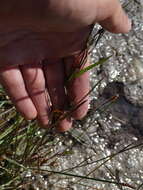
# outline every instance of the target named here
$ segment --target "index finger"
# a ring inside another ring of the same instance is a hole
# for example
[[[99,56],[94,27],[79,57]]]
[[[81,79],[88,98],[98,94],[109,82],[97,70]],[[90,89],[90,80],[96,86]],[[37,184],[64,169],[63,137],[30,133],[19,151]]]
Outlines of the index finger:
[[[98,1],[97,12],[97,14],[96,21],[99,22],[100,25],[107,30],[113,33],[128,33],[131,28],[131,22],[129,18],[123,9],[119,1],[120,0],[101,0],[103,1]]]

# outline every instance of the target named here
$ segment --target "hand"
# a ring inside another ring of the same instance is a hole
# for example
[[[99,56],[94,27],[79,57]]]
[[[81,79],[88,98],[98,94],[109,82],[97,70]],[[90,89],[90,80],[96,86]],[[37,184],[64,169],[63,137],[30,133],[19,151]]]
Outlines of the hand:
[[[11,9],[9,5],[9,15],[6,11],[1,12],[0,39],[0,81],[18,110],[27,119],[32,119],[36,118],[43,126],[47,126],[49,121],[49,115],[51,110],[57,110],[66,111],[69,104],[76,105],[89,90],[88,72],[69,83],[65,90],[65,81],[71,70],[79,66],[80,60],[78,54],[84,49],[91,30],[91,25],[99,22],[103,27],[111,32],[118,33],[125,33],[129,31],[132,26],[117,0],[104,0],[100,1],[88,0],[83,1],[81,0],[46,0],[44,5],[37,0],[33,5],[31,0],[27,1],[22,1],[23,5],[17,1]],[[79,107],[72,115],[75,119],[81,119],[86,114],[88,107],[88,99],[84,104]],[[71,127],[72,123],[71,118],[69,117],[59,123],[57,127],[60,131],[66,131]],[[50,99],[50,103],[45,96],[46,90]],[[5,3],[5,10],[7,7]],[[88,60],[86,66],[89,64]]]

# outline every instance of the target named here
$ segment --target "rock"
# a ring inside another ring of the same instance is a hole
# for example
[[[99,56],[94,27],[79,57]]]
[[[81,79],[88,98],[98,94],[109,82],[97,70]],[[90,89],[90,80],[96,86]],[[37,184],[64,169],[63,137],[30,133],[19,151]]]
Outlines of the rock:
[[[101,104],[101,102],[106,102],[111,99],[113,97],[118,95],[118,99],[114,101],[111,106],[108,107],[107,112],[111,114],[114,120],[115,117],[120,122],[123,127],[128,128],[129,131],[135,133],[139,135],[143,135],[143,106],[140,105],[140,106],[133,103],[132,102],[129,98],[129,96],[127,97],[125,92],[125,88],[126,88],[124,84],[120,82],[112,82],[107,85],[103,91],[101,97],[100,96],[99,101],[96,102],[96,107],[99,107],[99,104]],[[135,131],[136,129],[136,133]]]

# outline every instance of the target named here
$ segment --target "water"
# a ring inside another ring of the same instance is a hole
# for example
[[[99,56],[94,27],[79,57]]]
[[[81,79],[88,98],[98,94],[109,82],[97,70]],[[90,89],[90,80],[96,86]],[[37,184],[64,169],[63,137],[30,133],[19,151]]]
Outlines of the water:
[[[126,7],[133,22],[133,30],[128,34],[120,35],[116,35],[106,32],[105,34],[98,44],[96,48],[93,49],[91,56],[92,62],[96,62],[100,57],[113,55],[108,62],[94,69],[91,73],[91,85],[96,84],[104,75],[104,80],[95,88],[91,95],[91,103],[90,110],[87,116],[83,121],[75,123],[75,127],[71,131],[57,137],[57,143],[58,142],[52,150],[53,154],[57,152],[64,152],[66,149],[65,153],[55,159],[48,161],[54,165],[43,166],[44,169],[64,172],[76,175],[85,176],[106,180],[113,181],[117,183],[123,183],[122,185],[96,181],[89,179],[82,179],[78,177],[65,175],[52,174],[51,176],[48,172],[46,177],[38,176],[36,182],[34,177],[33,182],[35,188],[40,189],[63,190],[61,189],[72,190],[90,190],[94,189],[99,190],[128,190],[132,188],[137,189],[142,184],[143,178],[143,147],[138,145],[142,143],[143,129],[143,59],[143,25],[142,18],[143,18],[141,6],[133,1],[127,8]],[[120,95],[117,101],[111,105],[106,105],[102,111],[102,114],[99,110],[95,111],[97,107],[101,106],[104,103],[111,97],[118,94]],[[97,30],[98,26],[96,26],[95,31]],[[143,189],[143,186],[138,189]]]

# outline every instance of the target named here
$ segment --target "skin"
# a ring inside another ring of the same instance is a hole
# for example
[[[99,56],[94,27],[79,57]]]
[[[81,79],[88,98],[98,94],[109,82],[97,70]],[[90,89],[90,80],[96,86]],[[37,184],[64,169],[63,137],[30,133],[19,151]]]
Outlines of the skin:
[[[48,127],[49,117],[51,110],[60,110],[64,111],[68,110],[69,103],[76,106],[81,99],[89,90],[89,74],[86,73],[78,78],[71,81],[66,86],[66,92],[65,89],[65,81],[73,69],[79,67],[80,59],[80,52],[84,49],[93,24],[98,23],[107,30],[114,33],[127,33],[131,28],[131,23],[121,7],[121,6],[118,0],[66,0],[46,0],[42,1],[36,0],[26,0],[24,1],[12,0],[9,2],[6,1],[1,3],[0,12],[0,82],[4,87],[19,112],[27,119],[37,119],[41,126]],[[88,97],[86,102],[73,112],[71,116],[63,120],[58,124],[57,129],[60,131],[67,131],[72,125],[72,118],[77,119],[84,117],[88,109]],[[89,60],[87,60],[85,66],[89,65]]]

